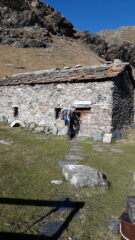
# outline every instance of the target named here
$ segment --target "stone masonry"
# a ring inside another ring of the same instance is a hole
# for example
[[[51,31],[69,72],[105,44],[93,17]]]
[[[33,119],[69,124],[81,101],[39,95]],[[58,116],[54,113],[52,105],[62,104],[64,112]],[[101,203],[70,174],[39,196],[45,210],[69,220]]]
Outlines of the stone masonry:
[[[59,70],[60,69],[51,70],[15,75],[10,78],[5,78],[0,81],[0,118],[4,117],[7,118],[9,123],[13,122],[16,119],[20,120],[25,123],[34,122],[42,126],[55,126],[59,125],[63,126],[63,121],[59,118],[56,119],[56,113],[57,109],[76,107],[80,111],[87,110],[87,112],[84,111],[82,123],[83,128],[80,128],[80,135],[85,136],[92,136],[96,133],[108,133],[117,128],[121,128],[132,123],[133,121],[133,105],[134,81],[131,72],[130,66],[126,63],[113,63],[111,64],[106,64],[99,66],[84,67],[78,66],[76,68]],[[15,107],[18,112],[16,117],[15,115]]]

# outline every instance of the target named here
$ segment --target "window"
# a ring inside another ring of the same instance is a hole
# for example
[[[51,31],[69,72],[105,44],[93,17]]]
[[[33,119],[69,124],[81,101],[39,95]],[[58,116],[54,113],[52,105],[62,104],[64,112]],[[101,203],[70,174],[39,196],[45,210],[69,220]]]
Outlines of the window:
[[[14,117],[16,117],[18,116],[18,107],[13,107],[13,109],[14,113],[13,111]]]
[[[55,119],[59,119],[61,114],[61,108],[55,108]]]

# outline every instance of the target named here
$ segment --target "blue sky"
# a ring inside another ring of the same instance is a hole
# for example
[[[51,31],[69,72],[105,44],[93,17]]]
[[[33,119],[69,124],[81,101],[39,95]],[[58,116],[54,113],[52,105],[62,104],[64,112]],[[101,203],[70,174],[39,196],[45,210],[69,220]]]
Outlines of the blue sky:
[[[88,30],[93,33],[99,32],[100,30],[107,29],[116,29],[122,26],[131,26],[135,25],[135,0],[41,0],[49,4],[54,7],[57,11],[61,12],[74,26],[76,29],[81,31]]]

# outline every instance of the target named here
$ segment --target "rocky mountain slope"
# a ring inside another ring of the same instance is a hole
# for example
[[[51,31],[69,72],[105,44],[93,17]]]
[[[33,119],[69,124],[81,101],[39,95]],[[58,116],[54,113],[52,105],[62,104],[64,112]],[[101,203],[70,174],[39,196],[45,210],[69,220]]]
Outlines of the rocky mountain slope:
[[[99,57],[85,46],[78,40],[74,40],[74,39],[61,36],[53,36],[53,40],[51,46],[52,47],[44,48],[16,48],[9,46],[0,46],[0,79],[5,76],[11,76],[11,75],[16,73],[33,71],[46,69],[57,68],[63,68],[67,66],[69,66],[73,67],[76,65],[80,64],[83,66],[100,64],[104,62],[104,60]]]
[[[110,59],[119,58],[124,61],[129,61],[135,68],[135,26],[126,26],[115,30],[105,30],[98,33],[99,36],[107,43],[108,47],[108,49],[106,53],[106,59]]]
[[[79,32],[75,30],[72,24],[62,15],[58,12],[54,10],[51,6],[38,0],[0,0],[0,44],[3,45],[15,47],[30,48],[50,48],[55,45],[55,36],[66,39],[70,39],[78,44],[79,41],[80,47],[86,47],[89,55],[90,52],[91,54],[91,50],[99,56],[107,60],[112,60],[118,58],[123,61],[127,61],[131,63],[134,68],[135,66],[135,27],[122,28],[116,31],[103,31],[98,34],[93,34],[87,31],[83,32]]]
[[[124,42],[127,41],[125,42],[130,42],[134,44],[135,44],[135,26],[125,26],[121,27],[115,30],[103,30],[98,33],[98,35],[106,41],[109,45],[109,46],[113,45],[117,44],[116,43],[120,45]]]
[[[67,21],[63,16],[47,4],[41,2],[37,0],[1,0],[0,3],[0,43],[4,45],[10,45],[18,47],[47,47],[52,41],[51,34],[56,35],[62,35],[72,37],[74,36],[74,32],[72,24]]]

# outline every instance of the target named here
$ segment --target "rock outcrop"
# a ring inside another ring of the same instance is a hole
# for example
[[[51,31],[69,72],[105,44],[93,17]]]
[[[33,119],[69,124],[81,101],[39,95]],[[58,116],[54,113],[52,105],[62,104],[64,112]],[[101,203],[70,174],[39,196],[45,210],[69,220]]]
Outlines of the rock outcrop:
[[[108,46],[104,39],[103,39],[99,36],[95,34],[93,34],[87,31],[85,31],[83,32],[78,34],[79,37],[82,42],[83,43],[87,45],[89,49],[93,51],[99,56],[103,58],[107,57],[106,56],[106,54],[108,47]]]
[[[108,60],[120,59],[121,60],[124,62],[129,62],[134,68],[135,66],[135,44],[134,44],[130,42],[125,42],[127,41],[124,42],[120,45],[118,45],[116,44],[109,47],[108,48],[105,54],[105,59]]]
[[[97,35],[99,36],[107,42],[109,46],[115,45],[117,42],[117,46],[118,45],[124,44],[122,43],[126,41],[133,43],[135,43],[135,26],[123,26],[125,27],[121,27],[115,30],[104,30],[100,31]]]
[[[104,30],[98,33],[97,35],[103,39],[107,44],[107,50],[105,54],[105,59],[108,60],[113,60],[116,58],[120,59],[123,61],[131,62],[130,63],[134,68],[135,66],[135,26],[125,26],[114,30]]]
[[[62,35],[70,37],[74,37],[74,32],[73,25],[63,16],[58,12],[54,10],[51,6],[38,0],[1,0],[0,3],[0,43],[4,45],[10,45],[22,47],[44,47],[48,46],[51,41],[51,34]]]
[[[135,66],[135,43],[134,41],[130,42],[132,41],[116,41],[111,42],[111,36],[110,39],[110,43],[109,41],[109,37],[107,42],[105,37],[102,37],[102,34],[98,35],[99,34],[92,34],[86,31],[85,32],[80,34],[80,38],[83,43],[87,45],[89,49],[93,51],[99,56],[103,58],[108,61],[112,61],[115,59],[119,59],[123,61],[124,62],[129,62],[134,68]]]

